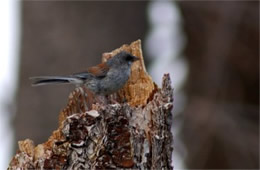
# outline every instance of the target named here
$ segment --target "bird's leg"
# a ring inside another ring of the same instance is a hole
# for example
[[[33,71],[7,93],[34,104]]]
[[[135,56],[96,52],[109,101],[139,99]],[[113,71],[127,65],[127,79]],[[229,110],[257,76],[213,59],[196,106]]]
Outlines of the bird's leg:
[[[118,103],[117,98],[118,97],[117,94],[114,93],[114,94],[109,95],[106,97],[108,101],[112,104],[114,104]]]
[[[72,94],[73,98],[73,104],[74,102],[77,107],[74,111],[75,112],[81,112],[81,108],[80,103],[78,99],[79,99],[79,96],[78,91],[79,91],[77,87],[75,91],[73,91],[73,96]]]
[[[86,101],[86,95],[85,94],[84,87],[80,86],[75,87],[78,89],[80,94],[78,100],[79,98],[78,102],[79,100],[78,105],[79,103],[79,111],[80,113],[84,113],[88,108]],[[82,108],[81,105],[81,101],[82,101],[83,105],[83,109],[80,108]],[[83,99],[81,100],[79,99]]]
[[[86,97],[84,89],[84,87],[80,86],[76,88],[80,89],[79,90],[81,94],[83,104],[83,108],[85,109],[81,110],[81,109],[79,110],[83,112],[84,113],[87,109],[88,111],[88,107],[86,101]]]
[[[107,104],[107,97],[103,95],[96,95],[96,102],[104,105]]]

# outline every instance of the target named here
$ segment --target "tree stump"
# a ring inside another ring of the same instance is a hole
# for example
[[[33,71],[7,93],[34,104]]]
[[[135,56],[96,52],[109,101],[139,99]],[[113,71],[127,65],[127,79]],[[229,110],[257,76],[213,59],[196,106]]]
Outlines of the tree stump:
[[[9,169],[19,169],[17,168],[30,169],[113,169],[121,168],[128,169],[173,169],[171,163],[172,159],[173,141],[171,131],[173,100],[173,92],[169,75],[165,73],[161,89],[155,84],[147,73],[144,64],[141,47],[141,41],[137,40],[129,45],[125,45],[109,53],[104,53],[102,60],[104,63],[109,58],[114,56],[118,52],[123,50],[131,53],[141,59],[133,64],[130,78],[124,87],[115,94],[101,98],[92,94],[86,90],[86,96],[83,96],[79,89],[76,89],[70,94],[67,106],[59,115],[59,128],[49,137],[48,141],[35,147],[33,142],[29,139],[18,142],[19,146],[17,153],[12,159],[9,165]]]

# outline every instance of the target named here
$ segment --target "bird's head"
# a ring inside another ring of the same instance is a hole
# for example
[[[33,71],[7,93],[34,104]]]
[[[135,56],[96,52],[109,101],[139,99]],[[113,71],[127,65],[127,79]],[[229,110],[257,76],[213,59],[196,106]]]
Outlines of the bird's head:
[[[139,58],[127,52],[123,51],[120,52],[113,57],[107,61],[107,64],[112,66],[113,64],[113,66],[124,65],[129,65],[131,66],[133,62],[137,61],[138,59],[139,61]]]

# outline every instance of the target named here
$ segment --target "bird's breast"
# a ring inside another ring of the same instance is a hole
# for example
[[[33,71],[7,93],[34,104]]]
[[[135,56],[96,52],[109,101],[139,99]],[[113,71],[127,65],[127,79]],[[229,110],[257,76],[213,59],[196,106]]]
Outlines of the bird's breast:
[[[101,80],[99,83],[99,93],[104,94],[111,94],[117,91],[123,87],[127,81],[129,77],[130,73],[130,68],[128,69],[114,69],[116,70],[111,69],[108,73],[107,76],[102,79]]]

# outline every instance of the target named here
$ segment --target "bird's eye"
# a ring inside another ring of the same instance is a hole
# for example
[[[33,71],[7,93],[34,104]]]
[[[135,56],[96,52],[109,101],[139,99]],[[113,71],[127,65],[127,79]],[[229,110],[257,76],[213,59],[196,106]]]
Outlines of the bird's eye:
[[[126,57],[126,61],[132,61],[133,60],[133,56],[131,55],[127,55]]]

